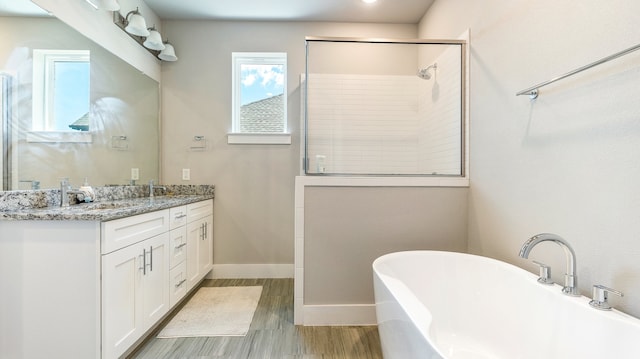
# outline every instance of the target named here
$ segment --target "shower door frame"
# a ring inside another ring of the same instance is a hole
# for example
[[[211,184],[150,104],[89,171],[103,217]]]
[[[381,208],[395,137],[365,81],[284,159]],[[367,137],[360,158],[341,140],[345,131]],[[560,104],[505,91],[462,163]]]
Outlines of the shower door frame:
[[[303,141],[302,160],[302,171],[301,175],[308,176],[349,176],[372,177],[436,177],[467,178],[468,173],[468,151],[466,141],[469,114],[467,112],[468,90],[468,29],[461,39],[406,39],[339,37],[305,36],[305,64],[304,81],[303,108],[303,123],[301,128]],[[364,174],[314,173],[309,173],[308,134],[308,89],[309,69],[309,44],[313,42],[359,43],[379,44],[434,45],[456,45],[460,46],[461,85],[460,98],[460,122],[461,126],[460,135],[460,175],[451,175],[447,174],[441,175],[417,174],[400,175]]]
[[[17,190],[19,186],[18,171],[18,125],[16,122],[16,116],[17,102],[20,95],[15,92],[19,89],[17,85],[18,81],[15,73],[4,71],[0,71],[0,176],[0,191]]]
[[[0,178],[0,190],[5,191],[11,189],[10,166],[11,162],[10,148],[11,140],[11,88],[12,76],[5,72],[0,72],[0,151],[0,167],[2,175]]]

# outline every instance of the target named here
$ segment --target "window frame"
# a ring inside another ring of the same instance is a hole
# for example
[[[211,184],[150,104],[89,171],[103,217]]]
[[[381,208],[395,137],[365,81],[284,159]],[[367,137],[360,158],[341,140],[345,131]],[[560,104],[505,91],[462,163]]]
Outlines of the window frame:
[[[232,52],[232,113],[231,130],[228,134],[228,144],[291,144],[291,136],[289,132],[289,126],[287,106],[287,97],[288,93],[287,78],[287,52]],[[241,102],[241,97],[242,65],[260,65],[262,64],[266,65],[271,64],[282,65],[284,69],[283,73],[284,77],[283,90],[283,127],[282,132],[242,132],[240,128]]]
[[[33,92],[32,123],[28,138],[29,142],[91,142],[90,131],[64,130],[60,130],[54,129],[56,122],[53,103],[55,82],[55,74],[54,67],[57,62],[83,62],[90,63],[90,50],[66,50],[44,49],[33,49]],[[88,90],[90,95],[90,84]]]

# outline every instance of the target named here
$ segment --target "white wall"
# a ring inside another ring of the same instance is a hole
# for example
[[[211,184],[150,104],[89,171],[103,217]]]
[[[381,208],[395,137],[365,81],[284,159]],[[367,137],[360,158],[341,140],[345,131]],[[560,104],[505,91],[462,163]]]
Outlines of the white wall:
[[[304,267],[305,305],[326,305],[347,304],[370,305],[374,303],[372,262],[378,257],[391,252],[421,249],[465,252],[467,245],[467,188],[407,187],[309,187],[305,188],[305,208]]]
[[[515,97],[516,92],[636,44],[640,41],[637,25],[640,21],[640,2],[624,0],[599,1],[571,0],[564,1],[542,0],[534,2],[521,0],[437,0],[422,20],[419,32],[421,37],[453,37],[471,28],[471,103],[469,229],[469,248],[471,252],[501,259],[535,271],[535,266],[517,255],[521,245],[529,237],[540,232],[551,232],[561,235],[573,245],[576,252],[580,291],[590,297],[592,284],[600,283],[625,292],[625,298],[611,297],[613,305],[635,316],[640,316],[640,190],[640,103],[637,99],[640,94],[640,51],[541,89],[540,98],[531,103],[527,96]],[[558,247],[544,244],[534,250],[530,257],[551,264],[556,282],[561,282],[565,264]]]

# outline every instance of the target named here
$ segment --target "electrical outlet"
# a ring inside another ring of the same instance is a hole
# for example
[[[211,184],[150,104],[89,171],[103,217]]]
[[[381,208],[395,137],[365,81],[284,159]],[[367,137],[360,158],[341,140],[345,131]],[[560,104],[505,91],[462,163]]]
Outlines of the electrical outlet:
[[[186,168],[188,169],[182,169],[182,180],[190,180],[190,169]]]
[[[139,169],[137,168],[131,168],[131,180],[139,180]]]

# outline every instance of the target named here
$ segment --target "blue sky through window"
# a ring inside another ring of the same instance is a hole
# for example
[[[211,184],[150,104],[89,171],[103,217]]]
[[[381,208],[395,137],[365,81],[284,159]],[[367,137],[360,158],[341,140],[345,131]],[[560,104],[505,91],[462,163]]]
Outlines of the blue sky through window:
[[[243,105],[281,94],[284,92],[284,65],[280,64],[241,64],[241,105]]]
[[[89,90],[90,66],[89,62],[66,61],[55,61],[54,104],[55,130],[66,131],[72,130],[68,126],[73,123],[89,111]]]

